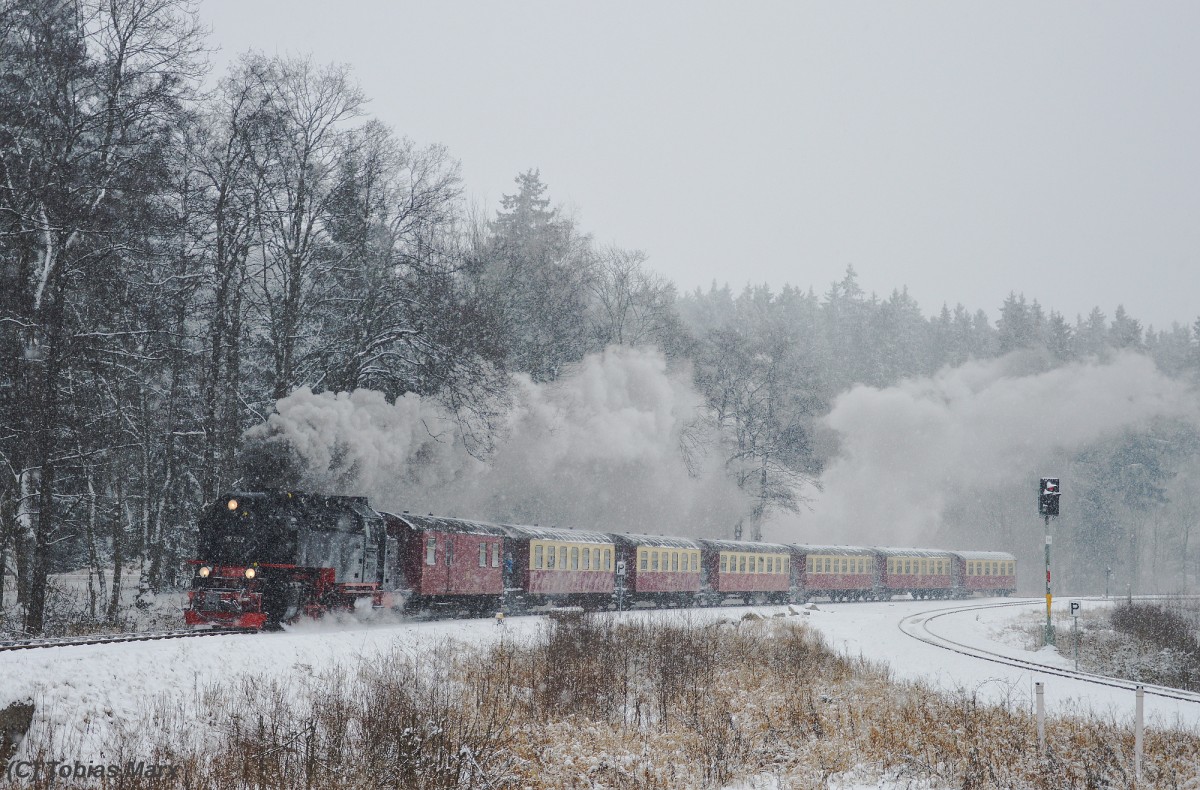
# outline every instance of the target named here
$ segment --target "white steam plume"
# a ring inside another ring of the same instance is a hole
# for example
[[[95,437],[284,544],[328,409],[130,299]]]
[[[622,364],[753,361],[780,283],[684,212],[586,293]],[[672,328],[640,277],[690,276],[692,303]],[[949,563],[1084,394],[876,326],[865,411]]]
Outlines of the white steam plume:
[[[957,535],[971,535],[958,547],[1010,548],[997,536],[993,546],[978,546],[979,536],[942,521],[947,510],[970,511],[981,493],[999,493],[1003,502],[1019,498],[1018,512],[1029,511],[1029,525],[1036,528],[1034,508],[1037,476],[1055,473],[1065,458],[1097,441],[1163,416],[1198,421],[1196,400],[1183,383],[1162,375],[1148,357],[1132,353],[1119,354],[1107,363],[1079,363],[1047,371],[1036,354],[1016,353],[998,359],[970,362],[926,378],[908,380],[887,389],[859,386],[839,397],[825,422],[840,438],[840,451],[821,478],[823,491],[815,495],[811,513],[777,521],[768,532],[776,539],[880,545],[934,545],[956,541]]]
[[[715,431],[703,427],[701,401],[683,372],[669,372],[664,358],[657,351],[614,347],[584,359],[575,373],[552,384],[539,384],[518,376],[513,401],[493,455],[484,463],[468,454],[447,413],[437,404],[410,394],[389,405],[380,393],[368,391],[316,395],[304,388],[277,402],[277,413],[247,434],[248,445],[284,447],[299,470],[300,486],[326,493],[367,495],[375,507],[489,520],[682,535],[727,535],[729,527],[749,506],[723,471],[719,454],[695,451],[716,441]]]

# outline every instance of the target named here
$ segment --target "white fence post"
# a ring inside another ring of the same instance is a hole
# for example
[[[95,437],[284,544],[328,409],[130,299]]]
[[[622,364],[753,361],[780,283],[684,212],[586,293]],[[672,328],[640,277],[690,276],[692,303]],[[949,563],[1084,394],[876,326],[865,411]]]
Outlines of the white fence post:
[[[1136,688],[1135,725],[1135,762],[1134,769],[1136,782],[1141,782],[1143,749],[1144,725],[1144,687],[1139,684]]]
[[[1035,684],[1036,701],[1037,731],[1039,749],[1044,752],[1046,747],[1045,724],[1044,685],[1042,681]]]

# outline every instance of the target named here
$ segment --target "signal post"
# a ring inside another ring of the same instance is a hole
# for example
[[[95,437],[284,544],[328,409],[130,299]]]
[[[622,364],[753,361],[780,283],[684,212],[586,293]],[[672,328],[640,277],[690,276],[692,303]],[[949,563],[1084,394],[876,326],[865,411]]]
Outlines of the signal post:
[[[1039,480],[1038,513],[1044,517],[1045,531],[1045,568],[1046,590],[1046,623],[1044,645],[1052,645],[1056,642],[1051,616],[1052,595],[1051,588],[1051,547],[1050,518],[1059,516],[1059,503],[1061,491],[1059,478],[1043,477]]]

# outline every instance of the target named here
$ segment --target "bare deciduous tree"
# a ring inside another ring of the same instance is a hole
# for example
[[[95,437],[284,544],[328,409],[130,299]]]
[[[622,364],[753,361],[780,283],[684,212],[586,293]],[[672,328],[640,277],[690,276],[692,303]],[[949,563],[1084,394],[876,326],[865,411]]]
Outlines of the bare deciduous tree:
[[[304,320],[337,257],[329,247],[328,224],[342,169],[340,164],[350,144],[348,122],[360,116],[365,98],[345,66],[316,67],[308,58],[250,58],[245,75],[265,116],[251,151],[259,178],[259,224],[256,254],[252,256],[253,305],[272,358],[271,397],[284,398],[298,383],[298,361],[312,341],[312,329]]]
[[[645,268],[646,257],[641,251],[628,251],[613,247],[598,253],[597,272],[591,288],[593,333],[599,345],[657,345],[669,354],[678,350],[681,327],[674,307],[675,293],[674,284]]]
[[[138,204],[161,176],[162,153],[189,77],[198,75],[199,31],[190,4],[176,0],[78,0],[52,4],[25,1],[13,8],[4,31],[5,77],[0,93],[0,114],[6,121],[0,134],[0,199],[6,236],[14,241],[17,292],[6,305],[5,323],[18,327],[21,337],[12,375],[28,398],[23,411],[30,418],[16,440],[23,447],[15,489],[20,503],[28,502],[24,492],[36,492],[35,510],[22,503],[18,523],[32,543],[25,625],[32,633],[42,630],[52,537],[57,527],[58,474],[73,426],[68,424],[63,379],[85,350],[115,335],[94,332],[97,318],[89,307],[103,303],[88,294],[104,287],[113,263],[136,248],[142,234],[125,221],[129,203]]]

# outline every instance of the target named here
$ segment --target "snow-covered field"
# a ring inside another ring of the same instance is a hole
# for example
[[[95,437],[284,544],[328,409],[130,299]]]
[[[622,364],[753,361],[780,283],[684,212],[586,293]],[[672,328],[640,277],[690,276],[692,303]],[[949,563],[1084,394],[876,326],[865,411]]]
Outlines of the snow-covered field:
[[[401,647],[434,649],[458,643],[477,645],[502,638],[523,640],[545,625],[542,617],[512,617],[502,629],[489,619],[369,625],[340,623],[308,624],[283,633],[205,637],[155,642],[65,647],[0,653],[0,710],[11,703],[32,698],[39,713],[27,742],[34,742],[50,728],[79,746],[79,754],[105,758],[102,745],[113,729],[149,722],[163,704],[182,710],[199,709],[206,689],[245,674],[285,677],[295,672],[316,673]],[[986,662],[929,645],[905,635],[897,625],[906,616],[963,606],[942,601],[894,601],[850,604],[818,604],[795,615],[823,633],[834,649],[890,665],[898,679],[926,680],[941,688],[972,690],[981,698],[1031,703],[1034,681],[1045,680],[1048,713],[1092,711],[1121,722],[1133,719],[1133,693]],[[1069,668],[1071,660],[1046,651],[1027,652],[1004,637],[1015,621],[1045,604],[1032,598],[1027,606],[970,611],[939,618],[930,626],[937,634],[1008,655]],[[1200,705],[1146,697],[1147,724],[1200,727]],[[766,616],[789,612],[789,607],[753,607],[628,614],[623,617],[690,618],[693,623],[719,618],[737,619],[750,610]],[[750,779],[740,787],[759,787]]]
[[[896,624],[907,615],[963,607],[960,602],[895,601],[854,606],[829,606],[811,614],[809,622],[821,630],[838,650],[888,663],[900,679],[925,680],[943,689],[965,689],[976,691],[981,699],[1029,699],[1032,705],[1034,682],[1044,682],[1046,709],[1049,715],[1088,711],[1122,720],[1132,720],[1135,701],[1132,692],[984,661],[925,644],[903,634]],[[929,624],[933,633],[973,647],[1024,660],[1070,670],[1074,665],[1069,646],[1069,631],[1059,625],[1060,653],[1052,649],[1025,650],[1012,635],[1013,627],[1034,613],[1044,613],[1044,599],[1029,599],[1028,606],[982,609],[940,617]],[[1146,725],[1200,727],[1200,704],[1145,697]],[[1065,597],[1054,602],[1055,615],[1068,604]]]

